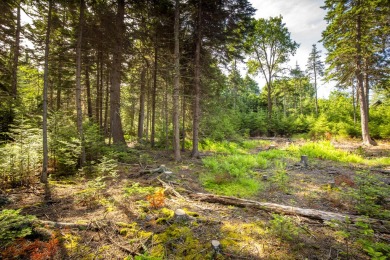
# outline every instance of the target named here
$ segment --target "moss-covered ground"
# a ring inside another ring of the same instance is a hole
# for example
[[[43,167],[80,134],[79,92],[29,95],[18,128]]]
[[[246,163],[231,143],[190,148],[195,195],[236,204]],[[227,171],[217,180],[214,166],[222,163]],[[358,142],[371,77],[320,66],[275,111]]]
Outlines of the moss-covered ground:
[[[64,179],[51,178],[48,185],[36,184],[32,187],[6,191],[8,202],[1,205],[1,209],[22,209],[21,214],[33,215],[42,220],[80,224],[79,228],[56,228],[48,226],[34,226],[33,230],[43,228],[52,231],[53,246],[51,259],[301,259],[386,259],[390,257],[389,238],[388,233],[375,233],[370,226],[363,223],[358,227],[343,223],[326,223],[297,216],[286,216],[251,208],[242,208],[190,200],[187,194],[199,192],[219,194],[300,207],[364,215],[389,221],[389,183],[390,174],[389,145],[384,143],[375,149],[351,145],[347,147],[343,142],[308,142],[284,139],[263,140],[250,140],[238,143],[204,141],[201,146],[202,159],[191,159],[188,152],[184,153],[182,163],[173,162],[170,151],[141,152],[149,159],[140,163],[119,165],[118,176],[104,179],[75,177]],[[13,244],[1,245],[3,250],[2,256],[4,260],[28,241],[35,241],[31,236],[22,240],[15,240]],[[146,173],[145,169],[155,168],[163,164],[171,173]],[[178,219],[174,214],[177,209],[183,209],[187,217]],[[309,164],[306,168],[300,161],[301,155],[308,155]],[[210,243],[217,239],[221,244],[216,249]]]

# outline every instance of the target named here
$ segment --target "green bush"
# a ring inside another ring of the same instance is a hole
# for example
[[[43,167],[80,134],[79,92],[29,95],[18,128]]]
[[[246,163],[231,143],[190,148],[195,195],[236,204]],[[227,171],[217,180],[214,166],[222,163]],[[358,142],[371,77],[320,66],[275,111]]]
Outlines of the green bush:
[[[5,246],[13,241],[18,238],[23,238],[32,233],[32,222],[36,219],[35,216],[27,215],[26,216],[20,215],[20,210],[5,209],[0,212],[0,248]]]
[[[267,133],[267,127],[266,112],[262,110],[256,112],[241,113],[241,129],[246,129],[249,131],[249,135],[252,136],[258,136],[263,135]]]
[[[49,121],[49,129],[51,130],[49,134],[49,146],[53,160],[56,171],[59,175],[71,175],[77,173],[77,167],[81,152],[81,141],[78,136],[77,128],[73,119],[69,116],[65,114],[61,113],[53,113]]]
[[[300,229],[296,225],[292,218],[285,216],[277,214],[272,214],[273,219],[269,221],[269,227],[268,232],[278,237],[282,240],[292,241],[293,240],[297,238],[300,232]]]
[[[390,217],[390,211],[383,208],[383,200],[389,196],[390,192],[390,188],[384,183],[376,176],[367,172],[363,171],[364,172],[356,172],[355,180],[356,188],[350,188],[347,194],[351,198],[355,201],[355,207],[360,214],[378,218],[389,219]]]
[[[26,120],[20,120],[17,125],[13,125],[8,135],[14,141],[9,141],[0,148],[0,174],[3,187],[4,186],[12,186],[27,185],[35,178],[35,174],[41,166],[42,156],[42,131]]]

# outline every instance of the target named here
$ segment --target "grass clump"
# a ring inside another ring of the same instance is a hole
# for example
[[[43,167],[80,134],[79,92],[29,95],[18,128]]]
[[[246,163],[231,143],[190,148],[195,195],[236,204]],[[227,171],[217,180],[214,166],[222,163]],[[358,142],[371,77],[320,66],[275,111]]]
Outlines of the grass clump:
[[[231,196],[249,197],[254,195],[262,188],[260,182],[255,178],[256,176],[253,170],[256,168],[266,168],[267,164],[266,160],[260,156],[256,155],[252,155],[234,154],[236,155],[224,156],[218,156],[203,158],[203,162],[208,171],[207,173],[202,174],[200,178],[205,188],[216,193]]]
[[[271,141],[257,140],[245,140],[241,142],[218,141],[214,141],[210,139],[204,139],[199,145],[199,149],[202,151],[207,151],[216,153],[227,154],[249,154],[248,150],[263,146],[269,145]]]
[[[227,179],[226,182],[218,183],[219,175],[214,176],[210,175],[201,175],[201,180],[205,188],[210,191],[217,194],[229,196],[245,197],[249,197],[253,196],[259,192],[263,188],[262,184],[258,181],[253,179],[245,178],[236,178],[231,180]]]
[[[309,142],[300,147],[294,146],[290,147],[289,151],[296,152],[300,155],[306,155],[313,158],[317,158],[348,163],[362,163],[364,160],[360,155],[348,153],[348,152],[336,149],[330,142],[326,141],[319,142]]]
[[[238,143],[233,142],[223,141],[219,142],[208,139],[204,139],[199,145],[199,150],[206,151],[214,152],[215,153],[231,154],[244,153],[242,154],[248,153],[241,147],[240,147]]]
[[[335,148],[329,141],[322,141],[320,142],[309,142],[300,147],[296,146],[290,146],[289,151],[291,153],[299,155],[308,155],[309,157],[322,159],[340,162],[347,163],[351,163],[364,164],[372,166],[377,166],[384,165],[382,166],[390,165],[390,158],[386,157],[371,159],[364,158],[358,150],[358,154],[340,150]]]
[[[272,150],[263,151],[259,153],[259,156],[267,160],[285,159],[286,158],[291,157],[291,153],[285,150],[272,149]]]

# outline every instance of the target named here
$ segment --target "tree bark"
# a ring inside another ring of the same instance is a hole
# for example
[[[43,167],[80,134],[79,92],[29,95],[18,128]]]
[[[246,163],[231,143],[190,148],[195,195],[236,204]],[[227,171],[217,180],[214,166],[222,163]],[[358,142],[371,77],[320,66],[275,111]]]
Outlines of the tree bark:
[[[175,67],[174,74],[173,102],[173,131],[174,138],[173,142],[174,156],[175,161],[177,162],[181,160],[180,147],[180,137],[179,114],[179,102],[180,80],[180,44],[179,40],[180,18],[180,0],[175,0],[175,12],[174,35],[174,63]]]
[[[200,0],[198,4],[199,4],[198,9],[197,30],[196,34],[195,64],[194,79],[194,91],[195,91],[194,95],[193,116],[193,146],[192,150],[191,157],[195,158],[199,158],[199,152],[198,148],[199,138],[200,111],[200,94],[201,96],[200,85],[201,73],[200,56],[202,40],[202,24],[201,20],[202,16],[202,1]]]
[[[50,48],[50,40],[52,9],[52,4],[53,4],[52,0],[49,0],[49,8],[48,13],[46,33],[45,40],[45,44],[44,67],[44,77],[43,100],[43,124],[42,128],[43,132],[43,161],[42,170],[40,178],[40,182],[47,183],[48,171],[48,151],[47,128],[47,105],[48,83],[48,60]]]
[[[109,131],[110,133],[108,122],[109,107],[110,93],[109,89],[110,89],[109,79],[110,77],[109,72],[107,67],[106,84],[105,101],[104,118],[104,132],[105,136],[110,136]],[[108,68],[108,65],[107,66]],[[103,88],[103,85],[102,86]]]
[[[60,111],[61,107],[61,99],[62,81],[62,57],[60,54],[58,57],[58,81],[56,97],[56,111]]]
[[[77,120],[77,127],[81,144],[80,166],[82,167],[84,164],[86,159],[85,156],[84,138],[82,120],[83,122],[82,109],[82,100],[81,71],[81,57],[82,35],[84,19],[84,14],[85,4],[84,0],[80,0],[80,10],[79,19],[78,34],[76,50],[76,60],[77,64],[76,73],[76,98]]]
[[[116,18],[115,42],[113,50],[113,57],[111,71],[111,79],[110,102],[110,130],[113,140],[114,144],[122,145],[126,144],[123,131],[122,126],[120,111],[120,95],[121,73],[122,53],[123,35],[125,30],[124,19],[124,13],[125,5],[124,0],[118,0],[117,3],[118,8]]]
[[[186,132],[186,127],[185,123],[186,115],[185,110],[186,112],[186,103],[184,86],[183,87],[182,105],[182,121],[181,138],[182,136],[181,151],[184,152],[185,152],[185,148]]]
[[[267,83],[267,98],[268,118],[270,124],[272,117],[272,82],[271,84],[272,76],[270,71],[269,75],[269,79]]]
[[[95,105],[95,109],[96,123],[99,124],[99,125],[101,129],[101,126],[100,121],[101,123],[100,114],[100,106],[99,108],[101,95],[100,90],[100,76],[101,78],[100,71],[101,61],[100,56],[100,52],[98,52],[96,64],[96,94]]]
[[[355,87],[353,83],[353,80],[351,80],[352,94],[353,111],[354,124],[356,125],[357,120],[356,111],[356,94]]]
[[[153,78],[152,99],[151,127],[151,137],[150,139],[151,143],[151,147],[155,147],[155,127],[156,107],[157,87],[157,81],[158,61],[158,45],[157,47],[158,41],[157,33],[157,29],[156,27],[155,37],[154,56],[154,69]]]
[[[104,53],[100,52],[100,75],[99,100],[98,109],[99,107],[99,124],[101,129],[103,129],[103,97],[104,79],[104,61],[103,54]]]
[[[12,94],[14,99],[18,98],[17,97],[17,89],[18,81],[17,76],[18,68],[18,64],[20,52],[20,37],[21,25],[20,2],[18,2],[17,5],[17,19],[16,24],[15,43],[13,57],[12,79]]]
[[[89,73],[89,69],[88,60],[87,63],[85,67],[85,82],[87,94],[87,113],[89,120],[92,120],[93,118],[92,99],[91,94],[90,77]]]
[[[361,14],[358,14],[357,17],[356,28],[357,32],[356,41],[356,49],[357,53],[356,60],[356,67],[355,74],[357,81],[357,86],[359,98],[360,105],[361,119],[362,137],[364,145],[376,145],[375,141],[372,140],[369,133],[368,122],[368,113],[367,106],[366,102],[367,102],[366,92],[364,88],[363,75],[362,60],[361,37],[362,39],[361,18]],[[360,0],[359,0],[358,4],[360,7]]]
[[[146,68],[142,68],[141,74],[140,87],[140,99],[139,103],[140,105],[139,109],[138,124],[138,140],[141,141],[143,137],[144,122],[145,116],[145,103],[146,77]]]
[[[318,99],[317,82],[317,70],[316,66],[317,62],[315,58],[315,54],[314,56],[314,63],[313,61],[314,65],[313,67],[314,71],[314,79],[315,95],[315,109],[316,117],[318,117]]]

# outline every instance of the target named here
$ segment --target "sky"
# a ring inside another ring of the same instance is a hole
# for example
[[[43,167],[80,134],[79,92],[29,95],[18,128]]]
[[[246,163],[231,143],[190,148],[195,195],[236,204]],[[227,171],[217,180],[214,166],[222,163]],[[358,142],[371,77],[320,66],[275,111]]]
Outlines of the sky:
[[[321,55],[324,62],[326,51],[323,47],[322,43],[318,42],[321,38],[322,31],[325,30],[327,23],[323,20],[327,12],[319,7],[324,5],[324,0],[249,0],[254,8],[257,9],[255,16],[255,18],[267,18],[282,15],[283,21],[291,34],[291,39],[301,45],[294,56],[290,58],[289,66],[294,68],[296,63],[298,63],[301,69],[305,70],[309,54],[312,49],[312,45],[316,44],[318,49],[322,51]],[[319,97],[327,98],[334,84],[330,83],[326,83],[321,81],[318,85],[318,93]],[[260,87],[264,86],[265,80],[258,76],[256,79]]]

